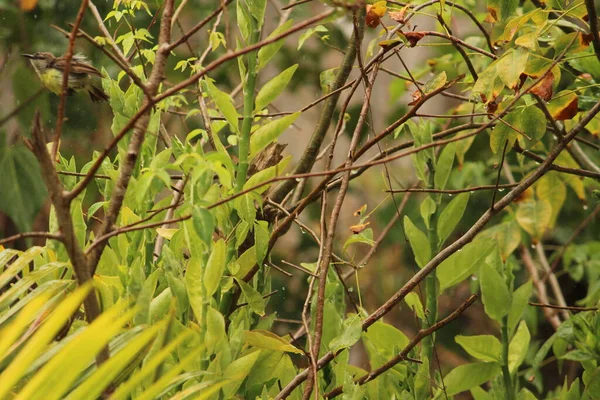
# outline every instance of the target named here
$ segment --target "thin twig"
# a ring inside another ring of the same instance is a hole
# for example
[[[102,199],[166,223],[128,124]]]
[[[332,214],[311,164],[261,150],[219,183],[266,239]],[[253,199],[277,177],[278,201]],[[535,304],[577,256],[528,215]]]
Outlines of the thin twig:
[[[531,302],[527,303],[531,306],[544,308],[548,308],[560,310],[572,311],[576,312],[591,311],[598,311],[598,307],[587,307],[567,306],[563,306],[547,304]]]
[[[62,241],[64,239],[63,235],[59,234],[53,234],[49,232],[28,232],[24,233],[20,233],[1,239],[0,240],[0,245],[2,245],[18,240],[26,238],[44,238],[52,240]]]
[[[491,190],[499,188],[502,189],[515,187],[519,184],[516,183],[514,184],[485,185],[484,185],[461,189],[444,189],[414,188],[400,189],[386,190],[386,192],[391,193],[432,193],[455,194],[486,190]]]
[[[590,33],[592,36],[592,41],[594,49],[595,54],[600,62],[600,37],[598,23],[598,19],[595,6],[595,0],[585,0],[585,3],[588,14],[588,20],[590,28]]]
[[[89,0],[82,0],[76,19],[75,23],[70,34],[67,52],[65,55],[65,62],[62,79],[62,86],[57,113],[57,118],[54,143],[52,149],[52,159],[56,159],[61,137],[65,111],[66,99],[69,89],[68,87],[71,69],[71,64],[73,56],[76,35],[83,18]]]

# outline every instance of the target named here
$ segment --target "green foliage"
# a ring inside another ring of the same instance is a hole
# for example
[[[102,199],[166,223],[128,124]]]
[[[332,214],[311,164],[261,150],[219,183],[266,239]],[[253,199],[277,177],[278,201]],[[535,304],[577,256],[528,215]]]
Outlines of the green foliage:
[[[354,1],[324,2],[329,13],[306,23],[312,9],[298,5],[293,36],[272,40],[293,28],[287,10],[275,14],[266,0],[244,0],[218,5],[177,3],[178,21],[160,21],[167,3],[135,0],[98,5],[110,37],[97,36],[90,52],[108,51],[120,61],[99,69],[110,102],[93,108],[81,96],[68,97],[60,151],[53,163],[61,184],[46,213],[47,189],[37,160],[18,135],[29,130],[35,109],[40,109],[45,132],[53,132],[59,98],[43,93],[35,103],[0,123],[4,142],[0,148],[0,209],[22,233],[47,220],[50,236],[39,234],[41,246],[15,243],[25,251],[0,248],[0,398],[55,399],[273,399],[292,385],[285,398],[320,397],[341,389],[343,399],[440,399],[470,392],[475,399],[600,398],[600,272],[600,247],[593,230],[598,207],[588,195],[598,193],[598,115],[588,115],[599,99],[600,66],[585,2],[546,1],[544,10],[529,2],[490,0],[482,9],[475,1],[437,2],[406,6],[372,0],[364,10]],[[75,20],[74,10],[55,1],[0,3],[5,22],[0,29],[0,48],[9,50],[0,69],[11,76],[7,88],[17,106],[33,93],[33,72],[10,57],[13,48],[37,47],[57,52],[56,40],[34,21],[65,10],[64,20]],[[564,375],[564,360],[574,363],[577,380],[558,386],[544,375],[554,366]],[[398,71],[385,63],[396,49],[402,63],[421,51],[431,59]],[[414,16],[438,16],[435,35],[408,23]],[[468,360],[451,368],[437,350],[440,344]],[[480,297],[467,316],[452,313],[470,293]],[[188,47],[158,43],[163,27],[172,28],[170,44],[186,34]],[[101,154],[100,133],[124,136]],[[448,26],[477,19],[477,29],[451,33]],[[205,30],[189,32],[188,19],[201,20],[212,14]],[[93,168],[96,174],[73,199],[70,194]],[[550,299],[563,307],[556,311],[530,305]],[[443,115],[424,110],[443,96],[452,99],[439,104]],[[567,147],[565,140],[585,117],[585,127]],[[143,91],[121,67],[124,62],[146,86]],[[381,195],[399,184],[414,194]],[[87,13],[82,23],[85,31],[98,34]],[[281,154],[280,138],[286,138],[291,156]],[[384,71],[393,77],[388,85],[379,84]],[[295,269],[277,273],[284,260]],[[303,371],[318,362],[317,376]],[[277,241],[286,233],[293,239],[280,246]],[[80,143],[91,143],[97,151],[82,150]],[[357,51],[366,39],[370,41],[366,52]],[[412,163],[388,163],[396,156]],[[291,181],[289,172],[307,175]]]

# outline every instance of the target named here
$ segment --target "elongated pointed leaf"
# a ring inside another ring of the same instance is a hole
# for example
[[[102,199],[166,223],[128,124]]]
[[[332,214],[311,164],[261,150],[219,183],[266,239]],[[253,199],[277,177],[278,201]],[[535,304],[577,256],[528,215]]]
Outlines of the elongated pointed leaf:
[[[89,284],[78,288],[56,308],[49,318],[48,318],[0,376],[0,398],[5,398],[11,389],[21,378],[30,365],[45,349],[47,345],[57,334],[66,322],[79,307],[92,288],[91,284]]]

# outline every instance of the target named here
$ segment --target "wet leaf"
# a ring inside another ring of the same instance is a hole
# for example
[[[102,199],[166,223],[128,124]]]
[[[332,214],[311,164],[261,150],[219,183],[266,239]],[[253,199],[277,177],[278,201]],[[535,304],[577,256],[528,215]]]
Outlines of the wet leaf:
[[[520,226],[531,235],[534,240],[537,241],[541,238],[546,230],[550,225],[552,213],[552,207],[547,200],[540,200],[536,201],[527,201],[520,204],[519,205],[516,215],[517,220]]]

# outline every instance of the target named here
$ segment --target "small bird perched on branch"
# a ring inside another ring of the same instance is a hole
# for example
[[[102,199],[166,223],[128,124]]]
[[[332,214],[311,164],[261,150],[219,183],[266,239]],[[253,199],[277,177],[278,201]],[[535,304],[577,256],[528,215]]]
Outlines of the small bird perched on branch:
[[[93,102],[99,102],[108,101],[108,95],[99,87],[93,84],[93,76],[101,77],[101,73],[88,62],[84,56],[78,55],[73,55],[71,63],[68,80],[68,89],[66,95],[71,95],[75,93],[84,91],[88,93]],[[56,57],[51,53],[47,52],[38,52],[33,54],[22,54],[22,56],[28,58],[45,87],[55,94],[60,95],[62,91],[63,74],[66,64],[66,60],[64,56]]]

